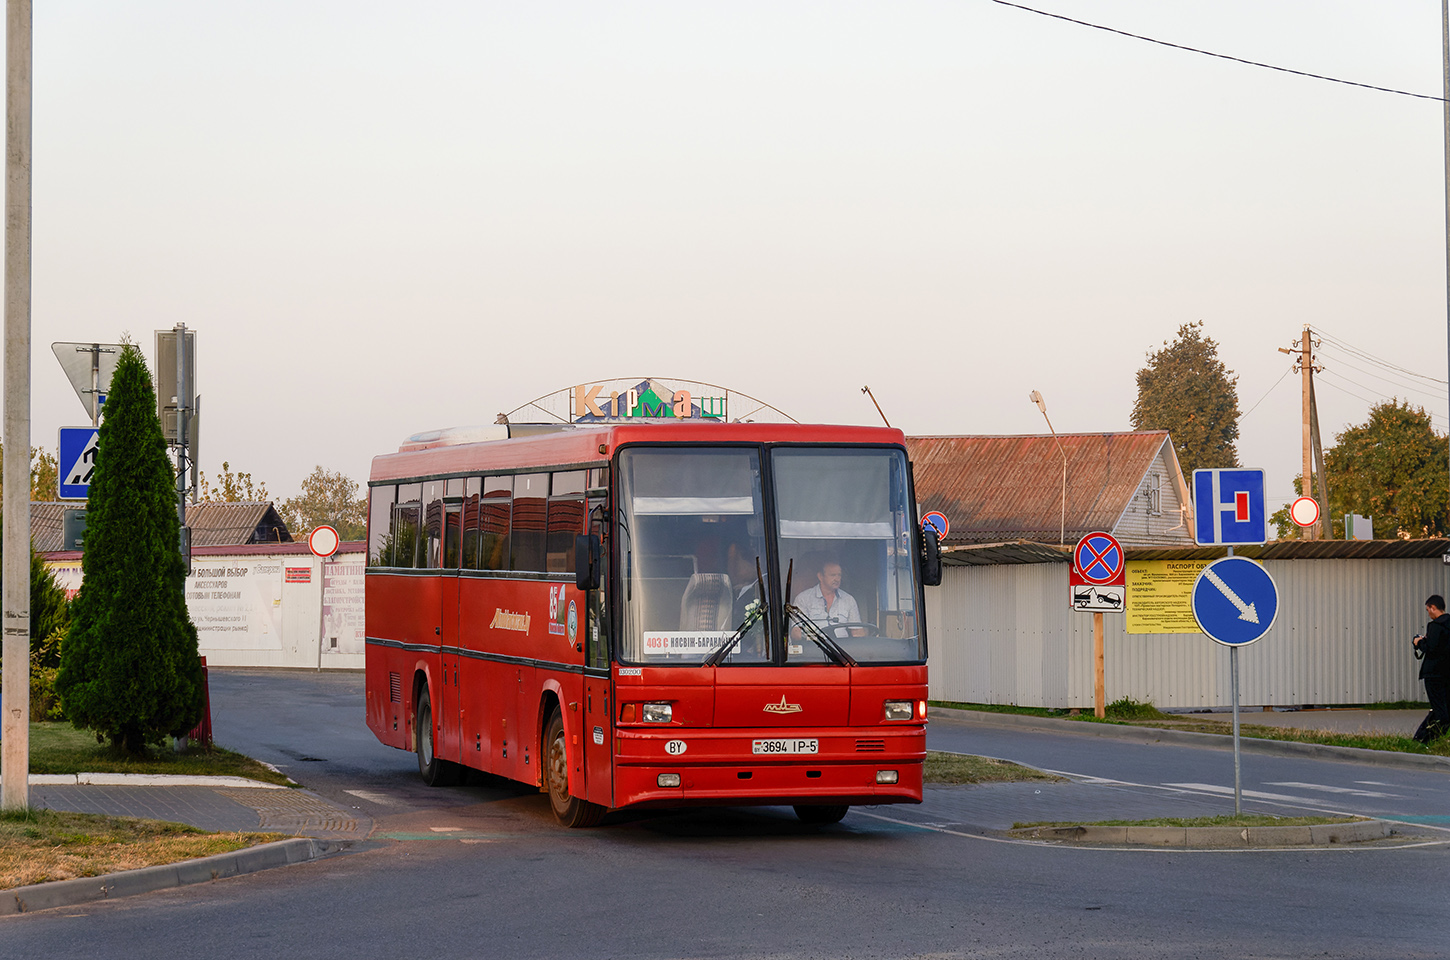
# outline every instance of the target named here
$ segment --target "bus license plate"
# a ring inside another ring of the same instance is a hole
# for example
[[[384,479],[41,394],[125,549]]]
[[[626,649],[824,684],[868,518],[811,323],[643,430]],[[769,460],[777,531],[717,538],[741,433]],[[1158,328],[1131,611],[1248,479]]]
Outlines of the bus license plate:
[[[790,738],[783,739],[765,739],[752,741],[752,754],[814,754],[818,752],[818,739]]]

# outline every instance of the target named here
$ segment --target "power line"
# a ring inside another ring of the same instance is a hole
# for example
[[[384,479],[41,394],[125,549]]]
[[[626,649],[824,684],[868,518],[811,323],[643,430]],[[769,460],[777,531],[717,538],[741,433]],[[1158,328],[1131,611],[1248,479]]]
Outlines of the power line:
[[[994,3],[1051,18],[1175,49],[1285,73],[1377,91],[1440,102],[1444,102],[1444,98],[1321,75],[1205,50],[1162,40],[1029,7],[1006,0],[992,0]]]
[[[1447,380],[1425,375],[1378,357],[1335,336],[1326,332],[1321,327],[1313,327],[1315,333],[1335,346],[1354,354],[1365,360],[1399,372],[1418,379],[1429,381],[1438,385],[1447,385]]]
[[[1368,398],[1349,390],[1330,381],[1323,381],[1327,386],[1366,402],[1374,405],[1386,400],[1398,400],[1398,398],[1390,397],[1380,394],[1377,399]],[[1320,373],[1324,376],[1334,376],[1362,389],[1368,390],[1372,393],[1376,392],[1375,388],[1367,386],[1335,372],[1323,369]],[[1421,410],[1434,422],[1437,413]]]
[[[1293,372],[1292,364],[1281,376],[1260,398],[1247,412],[1241,415],[1240,420],[1248,417],[1283,381],[1289,374]]]
[[[1369,376],[1412,392],[1419,393],[1440,400],[1450,399],[1442,389],[1438,391],[1434,388],[1411,383],[1375,372],[1355,365],[1340,357],[1334,362]]]

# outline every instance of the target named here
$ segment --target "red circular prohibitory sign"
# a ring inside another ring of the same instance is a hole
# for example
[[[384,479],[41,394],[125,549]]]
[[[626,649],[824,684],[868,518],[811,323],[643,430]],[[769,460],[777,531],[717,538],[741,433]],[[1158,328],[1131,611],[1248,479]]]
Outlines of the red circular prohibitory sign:
[[[1316,500],[1308,496],[1301,496],[1293,501],[1290,507],[1290,516],[1296,524],[1302,527],[1308,527],[1317,524],[1320,516],[1320,508]]]
[[[340,538],[336,529],[328,525],[322,525],[315,528],[308,537],[308,546],[317,557],[326,558],[331,556],[338,550],[340,543]]]
[[[1088,585],[1120,585],[1124,583],[1125,571],[1125,557],[1122,547],[1114,537],[1104,532],[1096,532],[1085,535],[1078,543],[1073,554],[1073,571]]]

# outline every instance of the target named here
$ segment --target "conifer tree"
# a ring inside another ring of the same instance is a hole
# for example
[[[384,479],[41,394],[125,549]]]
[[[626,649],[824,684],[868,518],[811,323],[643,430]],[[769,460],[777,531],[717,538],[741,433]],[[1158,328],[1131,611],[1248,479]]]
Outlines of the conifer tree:
[[[174,476],[157,412],[156,398],[145,362],[135,344],[127,344],[117,363],[100,428],[96,470],[89,490],[82,586],[72,605],[72,621],[55,686],[67,716],[77,728],[88,728],[130,754],[143,754],[147,744],[160,744],[166,735],[182,735],[200,719],[202,696],[197,634],[185,606],[185,568],[180,552]]]

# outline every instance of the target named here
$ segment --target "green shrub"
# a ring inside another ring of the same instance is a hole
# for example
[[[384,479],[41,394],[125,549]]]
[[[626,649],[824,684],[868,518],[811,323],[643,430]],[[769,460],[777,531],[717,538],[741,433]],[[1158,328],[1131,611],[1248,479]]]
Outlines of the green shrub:
[[[1140,720],[1157,719],[1165,716],[1150,702],[1141,702],[1125,697],[1106,705],[1105,710],[1106,717],[1127,720]]]

